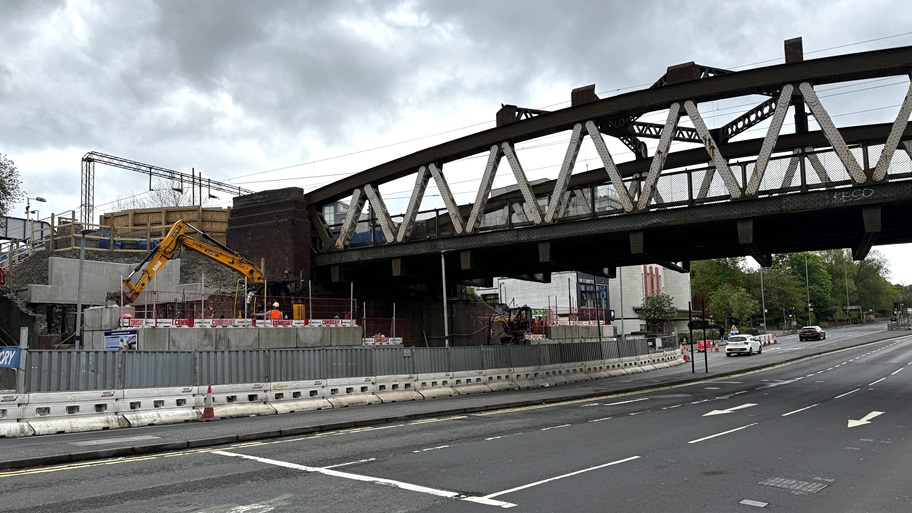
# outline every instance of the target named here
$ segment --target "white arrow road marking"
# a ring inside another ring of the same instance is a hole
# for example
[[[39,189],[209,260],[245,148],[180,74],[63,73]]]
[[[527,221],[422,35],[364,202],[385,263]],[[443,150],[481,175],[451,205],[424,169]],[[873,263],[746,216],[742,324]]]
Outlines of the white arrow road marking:
[[[885,412],[873,411],[859,420],[848,419],[848,428],[856,427],[861,425],[870,424],[869,421],[878,416],[882,415]]]
[[[714,410],[703,415],[704,416],[710,416],[723,414],[727,414],[740,409],[752,407],[758,405],[754,403],[747,403],[742,405],[723,410]]]

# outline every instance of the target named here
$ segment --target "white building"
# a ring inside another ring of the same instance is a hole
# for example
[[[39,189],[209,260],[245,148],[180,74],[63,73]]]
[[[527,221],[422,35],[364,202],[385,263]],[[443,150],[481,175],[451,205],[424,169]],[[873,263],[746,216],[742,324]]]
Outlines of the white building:
[[[543,315],[547,309],[557,318],[573,317],[585,320],[602,320],[613,313],[614,319],[611,323],[618,334],[647,331],[646,323],[637,313],[645,296],[657,292],[664,292],[671,296],[678,315],[673,325],[669,324],[665,329],[677,333],[684,333],[687,329],[689,301],[691,297],[690,278],[689,273],[681,273],[656,265],[645,265],[617,268],[617,278],[609,278],[572,271],[552,273],[550,283],[544,283],[507,278],[495,278],[493,288],[476,288],[475,292],[488,302],[505,303],[511,306],[529,305],[535,315]],[[602,298],[599,302],[596,294]]]

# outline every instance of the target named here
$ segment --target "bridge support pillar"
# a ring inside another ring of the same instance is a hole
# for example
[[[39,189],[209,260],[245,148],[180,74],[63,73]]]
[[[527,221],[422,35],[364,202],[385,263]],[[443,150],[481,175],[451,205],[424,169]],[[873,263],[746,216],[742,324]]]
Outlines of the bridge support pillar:
[[[267,280],[309,280],[311,247],[310,223],[302,188],[286,188],[260,192],[234,198],[226,233],[227,246],[242,254],[255,263],[265,259]]]

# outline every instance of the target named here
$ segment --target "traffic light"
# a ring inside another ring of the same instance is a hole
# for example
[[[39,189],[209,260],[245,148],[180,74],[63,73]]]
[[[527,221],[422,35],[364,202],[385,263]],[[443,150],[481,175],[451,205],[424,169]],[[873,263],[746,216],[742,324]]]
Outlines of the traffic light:
[[[710,328],[709,322],[704,320],[692,320],[688,322],[688,329],[706,329]]]

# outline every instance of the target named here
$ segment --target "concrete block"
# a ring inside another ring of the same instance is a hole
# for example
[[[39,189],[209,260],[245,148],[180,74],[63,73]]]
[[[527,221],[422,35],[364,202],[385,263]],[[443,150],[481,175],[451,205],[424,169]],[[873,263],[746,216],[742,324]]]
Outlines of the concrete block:
[[[250,328],[215,328],[216,332],[216,350],[223,350],[250,349],[259,349],[258,334],[261,328],[248,327]]]
[[[168,328],[171,351],[213,350],[216,346],[214,328]]]
[[[297,335],[297,339],[296,343],[297,347],[327,347],[331,346],[331,332],[339,328],[307,327],[296,329]]]
[[[296,328],[277,327],[279,328],[264,328],[259,331],[258,336],[258,348],[263,349],[272,349],[295,348],[297,344]]]
[[[362,335],[362,329],[359,327],[339,327],[335,328],[328,328],[331,334],[331,346],[359,346],[363,344]]]
[[[169,333],[167,328],[137,328],[138,338],[138,350],[160,350],[164,351],[171,350]]]

